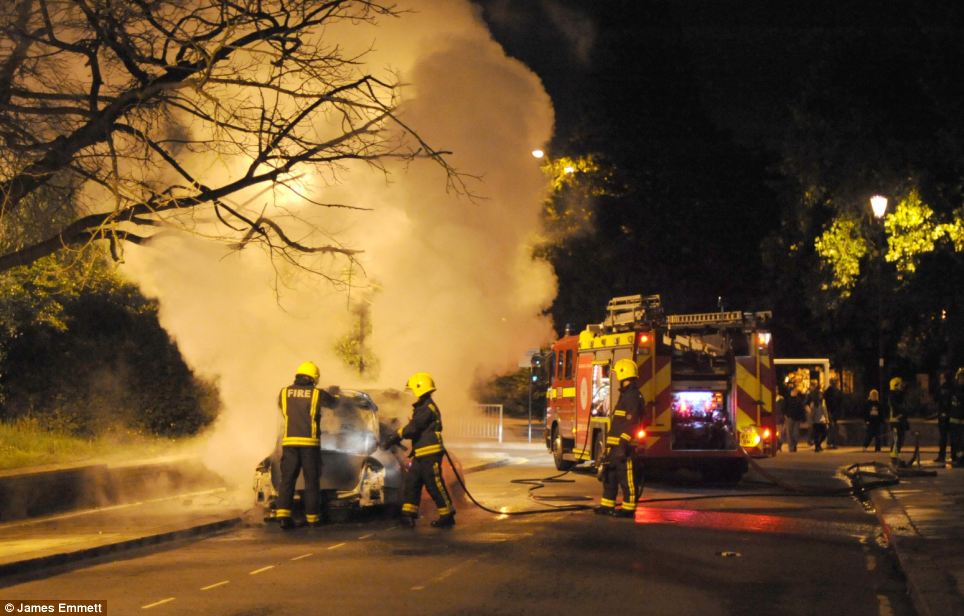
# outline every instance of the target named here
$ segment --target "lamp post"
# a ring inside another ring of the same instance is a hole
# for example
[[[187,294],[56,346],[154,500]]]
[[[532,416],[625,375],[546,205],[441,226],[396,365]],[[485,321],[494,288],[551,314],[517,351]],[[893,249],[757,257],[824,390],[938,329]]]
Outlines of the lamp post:
[[[878,239],[879,253],[877,272],[877,314],[878,336],[878,388],[881,406],[884,407],[885,393],[885,369],[883,323],[882,313],[883,295],[882,289],[883,285],[883,272],[886,246],[884,233],[882,228],[878,237],[884,239]],[[888,203],[888,198],[876,194],[870,200],[873,215],[882,225]]]

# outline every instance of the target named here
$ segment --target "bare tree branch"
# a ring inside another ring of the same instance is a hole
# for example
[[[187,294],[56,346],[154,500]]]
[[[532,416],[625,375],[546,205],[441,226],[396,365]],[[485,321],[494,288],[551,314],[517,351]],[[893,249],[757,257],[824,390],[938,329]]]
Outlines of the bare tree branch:
[[[366,209],[305,194],[291,179],[309,169],[333,172],[349,161],[362,161],[386,174],[389,160],[432,159],[447,173],[449,187],[472,198],[465,179],[447,161],[448,152],[431,146],[397,115],[398,84],[364,72],[365,55],[349,55],[327,37],[332,30],[399,15],[394,5],[373,0],[133,0],[125,4],[93,0],[10,0],[0,8],[0,29],[11,42],[0,48],[0,193],[0,272],[65,248],[82,249],[106,241],[116,257],[123,242],[143,243],[163,227],[177,227],[240,249],[257,241],[276,257],[303,267],[298,255],[322,254],[354,260],[359,251],[323,239],[318,246],[312,239],[325,236],[284,204],[296,198],[302,207]],[[248,198],[260,188],[277,196],[271,211],[252,211]]]

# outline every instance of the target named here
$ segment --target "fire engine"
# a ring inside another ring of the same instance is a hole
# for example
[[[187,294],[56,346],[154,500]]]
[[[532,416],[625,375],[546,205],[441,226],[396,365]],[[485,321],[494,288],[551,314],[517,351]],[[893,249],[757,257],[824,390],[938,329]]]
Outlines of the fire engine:
[[[614,297],[608,304],[604,322],[590,325],[577,335],[567,335],[556,341],[546,364],[549,372],[545,433],[546,443],[559,470],[567,470],[584,460],[598,466],[605,452],[605,437],[618,395],[618,383],[610,383],[610,369],[616,361],[627,357],[636,361],[645,407],[635,436],[636,454],[647,468],[687,468],[700,472],[705,480],[737,482],[748,469],[746,457],[775,456],[777,439],[774,415],[775,376],[769,311],[757,312],[734,311],[670,315],[664,314],[659,295]]]

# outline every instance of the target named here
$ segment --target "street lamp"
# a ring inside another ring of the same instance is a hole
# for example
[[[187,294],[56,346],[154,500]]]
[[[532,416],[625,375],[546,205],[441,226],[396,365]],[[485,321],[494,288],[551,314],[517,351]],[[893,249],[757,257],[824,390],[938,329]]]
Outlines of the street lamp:
[[[878,390],[882,408],[884,405],[885,395],[885,365],[882,308],[883,300],[883,271],[886,245],[884,239],[879,240],[879,254],[877,284],[877,313],[878,335]],[[888,199],[880,195],[874,195],[870,200],[872,210],[875,218],[882,223],[888,203]]]

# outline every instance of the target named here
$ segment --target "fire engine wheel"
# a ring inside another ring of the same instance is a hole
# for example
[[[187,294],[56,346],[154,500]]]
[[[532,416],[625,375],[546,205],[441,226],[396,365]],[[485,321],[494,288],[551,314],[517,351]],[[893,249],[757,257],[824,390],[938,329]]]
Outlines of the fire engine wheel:
[[[568,471],[574,466],[574,462],[563,458],[564,451],[562,437],[557,428],[554,426],[552,436],[552,451],[555,467],[561,471]]]

